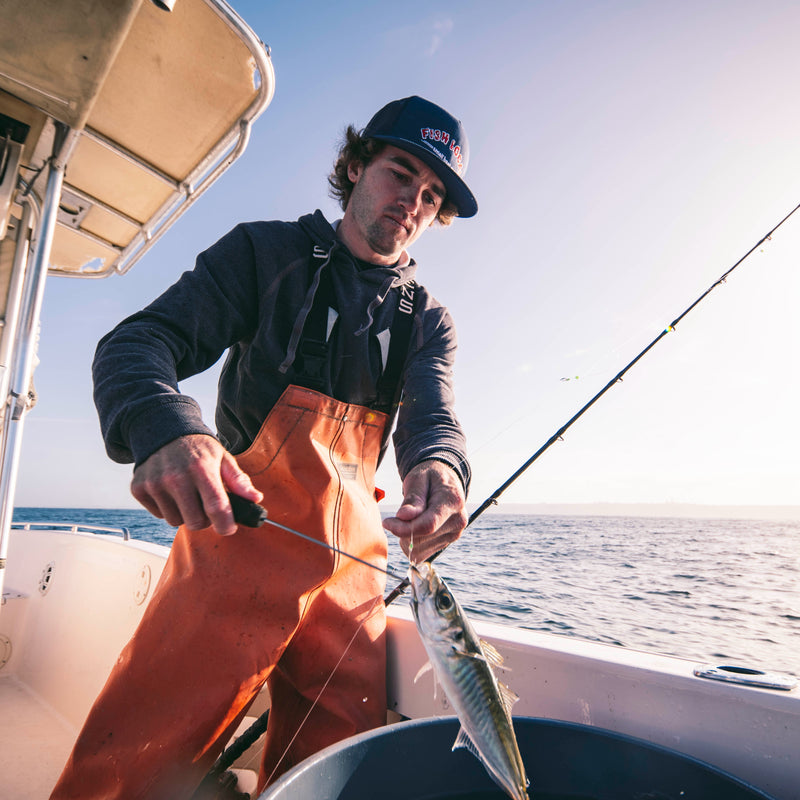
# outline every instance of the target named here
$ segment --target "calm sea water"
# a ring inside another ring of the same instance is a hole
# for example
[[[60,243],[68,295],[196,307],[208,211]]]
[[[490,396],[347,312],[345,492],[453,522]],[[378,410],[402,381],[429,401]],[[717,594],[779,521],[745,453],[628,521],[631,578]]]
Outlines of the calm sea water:
[[[800,521],[504,515],[493,513],[481,516],[437,562],[438,570],[473,619],[481,619],[635,649],[674,655],[706,662],[732,664],[800,676]],[[133,537],[170,545],[175,530],[142,510],[18,509],[14,521],[57,521],[128,528]],[[403,574],[407,565],[401,552],[390,535],[390,566]]]

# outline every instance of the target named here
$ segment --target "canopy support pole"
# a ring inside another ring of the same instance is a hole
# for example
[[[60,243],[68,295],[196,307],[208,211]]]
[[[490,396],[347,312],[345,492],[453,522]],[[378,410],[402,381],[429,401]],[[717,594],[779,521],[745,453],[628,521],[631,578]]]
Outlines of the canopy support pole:
[[[18,238],[14,266],[24,271],[21,286],[16,325],[6,333],[12,336],[8,365],[9,377],[2,382],[6,392],[4,400],[0,472],[0,593],[2,593],[21,448],[23,424],[28,406],[28,398],[37,346],[40,315],[66,163],[61,156],[70,129],[61,123],[55,123],[56,131],[52,155],[48,163],[48,177],[40,221],[31,246],[27,243],[28,231],[22,226]],[[33,252],[33,262],[27,266],[27,252],[31,248]],[[20,246],[25,252],[20,253]]]

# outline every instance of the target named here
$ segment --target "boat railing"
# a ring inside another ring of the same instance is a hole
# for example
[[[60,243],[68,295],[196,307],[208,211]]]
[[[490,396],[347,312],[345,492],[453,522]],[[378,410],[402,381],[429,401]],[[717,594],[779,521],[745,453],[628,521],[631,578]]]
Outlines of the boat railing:
[[[11,528],[18,530],[52,530],[65,531],[75,533],[84,533],[120,535],[126,541],[130,540],[130,532],[128,528],[122,527],[100,526],[70,523],[48,522],[12,522]]]

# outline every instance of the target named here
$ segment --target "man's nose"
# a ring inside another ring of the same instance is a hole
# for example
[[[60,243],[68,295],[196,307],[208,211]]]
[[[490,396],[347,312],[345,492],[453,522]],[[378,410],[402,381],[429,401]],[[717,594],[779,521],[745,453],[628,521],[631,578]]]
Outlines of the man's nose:
[[[420,207],[422,194],[422,188],[418,186],[410,185],[402,188],[398,196],[398,203],[406,212],[412,215],[416,213]]]

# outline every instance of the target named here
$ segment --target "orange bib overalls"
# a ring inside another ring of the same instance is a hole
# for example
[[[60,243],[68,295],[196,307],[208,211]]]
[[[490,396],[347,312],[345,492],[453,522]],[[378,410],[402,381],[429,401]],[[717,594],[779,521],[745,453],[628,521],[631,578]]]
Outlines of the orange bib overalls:
[[[232,537],[180,527],[158,586],[138,628],[122,654],[89,715],[52,798],[178,800],[190,796],[226,744],[265,680],[271,692],[271,709],[259,787],[319,749],[356,733],[386,723],[384,576],[353,560],[266,524],[258,529],[242,527]],[[386,541],[374,495],[374,476],[387,415],[290,385],[270,413],[252,446],[236,459],[261,492],[270,518],[381,567],[386,567]]]

